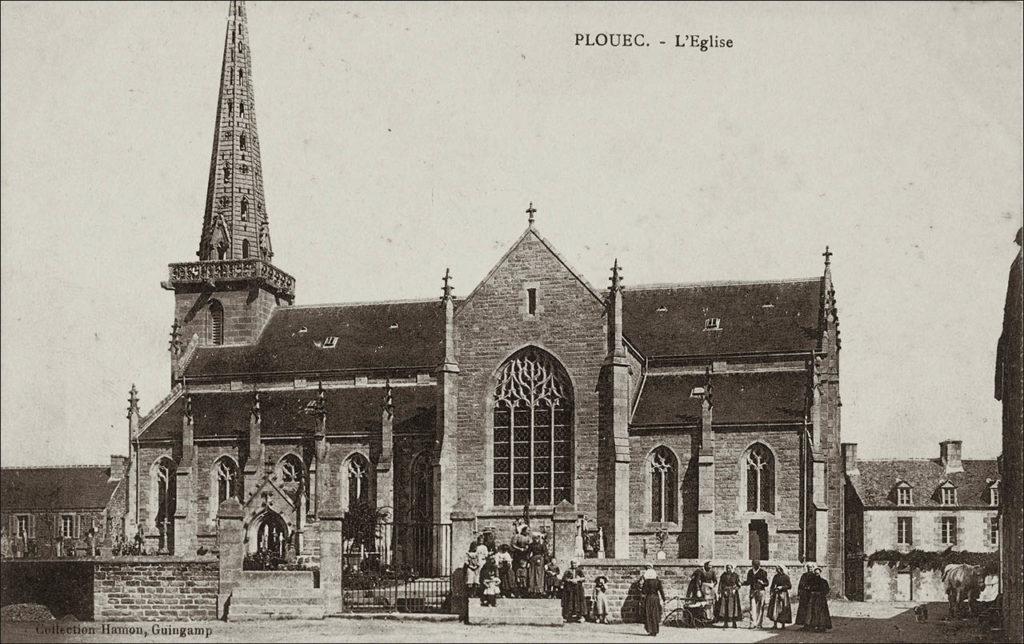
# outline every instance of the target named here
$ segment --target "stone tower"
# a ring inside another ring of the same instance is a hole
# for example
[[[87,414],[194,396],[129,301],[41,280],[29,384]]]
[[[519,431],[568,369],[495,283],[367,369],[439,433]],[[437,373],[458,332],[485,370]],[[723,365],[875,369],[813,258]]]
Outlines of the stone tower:
[[[261,168],[259,140],[256,127],[250,44],[247,29],[244,1],[231,0],[227,22],[206,205],[196,262],[170,264],[168,281],[162,285],[175,293],[175,319],[172,334],[172,380],[178,377],[178,362],[192,345],[223,345],[251,343],[255,340],[276,306],[294,302],[295,279],[274,266]]]

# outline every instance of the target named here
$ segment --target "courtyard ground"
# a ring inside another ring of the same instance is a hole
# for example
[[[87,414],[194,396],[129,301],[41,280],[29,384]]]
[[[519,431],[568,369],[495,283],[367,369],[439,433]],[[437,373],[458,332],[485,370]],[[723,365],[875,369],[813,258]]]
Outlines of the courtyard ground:
[[[0,630],[0,642],[246,642],[342,641],[363,642],[588,642],[651,642],[640,624],[570,624],[561,628],[469,626],[453,621],[409,621],[389,619],[358,619],[338,618],[319,621],[274,621],[239,623],[205,622],[153,623],[46,622],[42,623],[5,623]],[[827,633],[812,633],[790,627],[783,631],[747,629],[744,625],[737,629],[705,628],[701,629],[663,628],[657,640],[669,642],[891,642],[1001,642],[1000,634],[984,630],[973,620],[944,622],[945,605],[930,604],[931,619],[925,623],[916,622],[910,604],[886,604],[836,601],[832,605],[834,629]],[[202,632],[182,634],[180,629],[196,629]],[[72,631],[95,630],[88,634]]]

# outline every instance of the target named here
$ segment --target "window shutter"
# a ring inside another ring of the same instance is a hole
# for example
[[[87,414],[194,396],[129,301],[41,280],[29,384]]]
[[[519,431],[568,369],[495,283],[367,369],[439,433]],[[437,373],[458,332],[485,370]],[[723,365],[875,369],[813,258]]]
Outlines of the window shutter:
[[[56,539],[62,537],[62,519],[61,515],[55,515],[53,518],[53,535]]]
[[[18,524],[17,517],[14,513],[9,516],[10,527],[9,534],[12,539],[18,537]]]
[[[77,514],[73,516],[73,530],[74,538],[80,538],[81,524],[81,517]]]
[[[35,515],[31,513],[28,517],[28,538],[35,539]]]

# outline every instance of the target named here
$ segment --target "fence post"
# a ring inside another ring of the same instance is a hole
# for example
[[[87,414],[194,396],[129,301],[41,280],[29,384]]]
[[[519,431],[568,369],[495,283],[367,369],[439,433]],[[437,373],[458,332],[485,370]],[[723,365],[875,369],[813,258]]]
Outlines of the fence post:
[[[221,504],[218,512],[217,521],[218,526],[217,541],[219,556],[219,582],[217,614],[220,619],[226,619],[228,606],[232,591],[238,583],[242,573],[244,554],[244,546],[242,522],[243,512],[240,504],[236,499],[230,498]]]
[[[343,613],[342,573],[344,548],[343,537],[343,516],[341,511],[336,509],[321,509],[320,520],[321,550],[320,575],[320,585],[325,604],[325,616],[336,615]]]

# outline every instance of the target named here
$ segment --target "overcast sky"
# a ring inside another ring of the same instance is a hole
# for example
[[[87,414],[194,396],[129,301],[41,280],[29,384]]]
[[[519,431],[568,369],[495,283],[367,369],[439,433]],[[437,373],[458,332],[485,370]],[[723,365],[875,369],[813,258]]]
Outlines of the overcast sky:
[[[1021,4],[604,5],[250,4],[248,14],[266,195],[277,265],[297,278],[298,303],[436,297],[448,265],[464,297],[525,228],[527,202],[536,204],[538,228],[593,284],[604,286],[614,257],[623,264],[626,284],[819,276],[824,245],[831,245],[842,332],[842,439],[860,443],[862,457],[935,457],[942,438],[962,438],[966,458],[998,455],[1000,410],[993,396],[993,369],[1013,240],[1022,215]],[[127,450],[126,394],[134,381],[145,413],[168,392],[172,294],[159,288],[169,262],[194,260],[202,221],[228,3],[4,3],[2,10],[2,464],[98,463]],[[574,47],[574,33],[644,32],[650,48]],[[671,46],[676,34],[714,34],[734,40],[734,48],[703,52]]]

